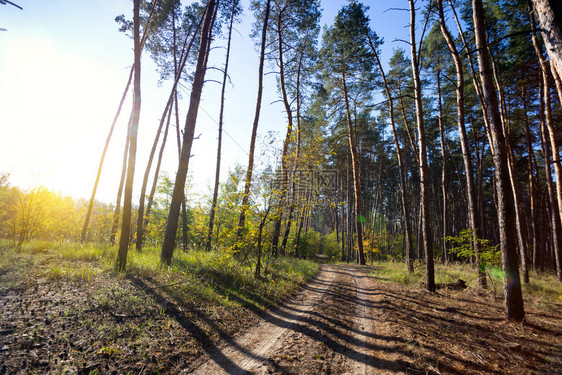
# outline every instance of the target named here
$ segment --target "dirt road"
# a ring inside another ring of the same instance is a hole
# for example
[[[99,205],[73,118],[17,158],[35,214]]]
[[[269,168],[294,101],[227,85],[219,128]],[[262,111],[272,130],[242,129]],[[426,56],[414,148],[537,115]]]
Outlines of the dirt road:
[[[197,374],[362,374],[410,373],[411,361],[402,350],[398,338],[393,336],[389,324],[384,320],[376,318],[382,313],[379,304],[384,297],[376,287],[374,279],[366,274],[366,268],[337,265],[323,265],[319,276],[304,289],[299,295],[283,306],[265,315],[261,322],[236,340],[226,343],[207,354],[208,359],[193,372]]]

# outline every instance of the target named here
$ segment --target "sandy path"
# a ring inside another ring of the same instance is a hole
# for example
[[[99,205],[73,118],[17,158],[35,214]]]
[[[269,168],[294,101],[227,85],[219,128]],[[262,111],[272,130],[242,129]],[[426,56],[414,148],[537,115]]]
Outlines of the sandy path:
[[[379,303],[384,296],[377,292],[372,279],[363,267],[335,265],[323,265],[320,274],[297,296],[288,303],[266,315],[262,321],[235,341],[224,344],[207,354],[210,358],[193,372],[197,374],[358,374],[404,373],[409,364],[404,355],[396,352],[397,348],[392,341],[392,337],[382,335],[390,333],[384,321],[375,319]]]
[[[196,370],[195,374],[236,374],[259,373],[261,367],[265,372],[264,365],[269,356],[285,335],[289,334],[291,327],[305,316],[313,309],[330,285],[336,273],[329,272],[329,266],[322,268],[320,273],[312,282],[308,284],[302,292],[288,303],[271,312],[257,325],[232,343],[227,344],[223,347],[214,351],[209,354],[210,359]]]

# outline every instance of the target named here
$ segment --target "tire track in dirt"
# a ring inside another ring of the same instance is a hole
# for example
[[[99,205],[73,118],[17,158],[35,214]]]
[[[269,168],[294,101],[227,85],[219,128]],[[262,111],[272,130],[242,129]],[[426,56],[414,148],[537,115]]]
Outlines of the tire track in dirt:
[[[405,353],[401,350],[398,338],[394,337],[392,326],[383,318],[384,314],[383,310],[384,296],[375,284],[375,280],[368,274],[367,269],[356,266],[342,266],[352,277],[356,292],[355,325],[357,332],[349,348],[356,353],[348,359],[349,374],[369,375],[374,374],[402,374],[411,373],[411,361]]]
[[[288,303],[265,315],[263,320],[245,334],[221,347],[208,352],[209,359],[194,371],[195,374],[242,374],[263,372],[268,358],[278,343],[283,341],[283,338],[293,332],[289,329],[303,319],[320,301],[324,296],[325,291],[329,288],[336,274],[330,270],[330,266],[322,266],[319,275],[305,287],[303,291]]]
[[[352,265],[323,265],[319,276],[306,287],[304,291],[288,303],[274,311],[265,315],[264,320],[238,339],[226,343],[219,348],[208,351],[209,359],[195,370],[196,374],[358,374],[364,375],[377,374],[410,374],[411,362],[402,350],[391,326],[386,320],[383,306],[385,298],[366,268]]]

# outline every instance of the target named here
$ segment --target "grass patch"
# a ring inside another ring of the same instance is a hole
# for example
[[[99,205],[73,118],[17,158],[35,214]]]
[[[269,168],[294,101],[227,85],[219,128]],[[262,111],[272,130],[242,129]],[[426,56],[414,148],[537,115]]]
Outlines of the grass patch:
[[[171,297],[182,304],[195,305],[204,302],[228,307],[234,305],[252,305],[256,307],[263,308],[278,304],[299,289],[301,285],[318,273],[319,266],[314,262],[289,258],[270,259],[262,278],[254,278],[254,266],[251,260],[243,264],[230,255],[215,251],[191,250],[187,252],[176,250],[172,264],[164,267],[160,262],[160,248],[147,246],[139,253],[133,247],[128,251],[127,270],[123,273],[116,272],[114,267],[117,255],[117,247],[104,244],[53,243],[41,241],[32,241],[18,248],[6,241],[0,241],[0,288],[9,288],[15,286],[24,279],[31,280],[43,280],[47,282],[88,282],[102,274],[110,277],[140,279],[147,285],[163,290]],[[116,293],[108,293],[112,299]]]
[[[530,283],[527,285],[523,284],[523,296],[532,303],[540,305],[542,303],[562,303],[562,283],[558,282],[554,274],[550,273],[539,273],[535,271],[530,271]],[[388,261],[390,262],[373,262],[375,269],[371,275],[384,282],[389,282],[412,286],[418,286],[425,281],[425,265],[416,261],[414,273],[409,273],[404,262]],[[478,284],[476,276],[476,270],[468,264],[460,263],[450,264],[446,266],[440,263],[435,263],[435,282],[438,284],[444,284],[453,283],[460,279],[465,281],[469,287],[476,288]],[[489,288],[492,289],[491,281],[493,283],[497,292],[501,298],[503,287],[503,282],[501,279],[501,272],[490,272],[492,280],[488,277]]]

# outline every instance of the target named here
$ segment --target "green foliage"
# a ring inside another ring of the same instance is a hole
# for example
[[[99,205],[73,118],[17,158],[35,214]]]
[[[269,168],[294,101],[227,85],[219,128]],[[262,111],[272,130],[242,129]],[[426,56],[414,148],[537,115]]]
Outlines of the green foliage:
[[[340,257],[340,249],[334,233],[327,235],[314,231],[310,231],[301,235],[298,252],[299,256],[302,256],[306,258],[311,259],[317,254],[325,255],[330,260],[334,260]]]
[[[497,245],[495,246],[489,246],[489,240],[474,237],[474,231],[467,229],[461,231],[458,236],[449,236],[445,237],[445,240],[456,245],[448,251],[448,252],[461,258],[468,259],[475,256],[473,241],[476,240],[479,247],[479,256],[480,264],[484,267],[497,267],[501,265],[501,255]]]
[[[222,251],[200,251],[178,252],[170,267],[162,267],[160,263],[160,248],[147,246],[140,252],[130,252],[126,275],[113,271],[117,248],[113,246],[82,245],[76,244],[39,241],[28,242],[22,248],[18,248],[6,241],[0,240],[0,287],[16,287],[27,279],[45,279],[51,282],[89,282],[97,278],[121,278],[125,276],[147,280],[158,285],[169,285],[164,288],[180,302],[188,304],[197,304],[203,301],[228,306],[232,304],[254,304],[263,307],[277,304],[294,292],[304,283],[316,275],[319,269],[318,264],[310,261],[283,257],[269,260],[263,277],[254,278],[253,262],[243,262]],[[146,304],[145,299],[135,295],[129,295],[116,286],[99,292],[94,297],[100,305],[106,306],[113,311],[124,309],[128,312],[137,310]]]

